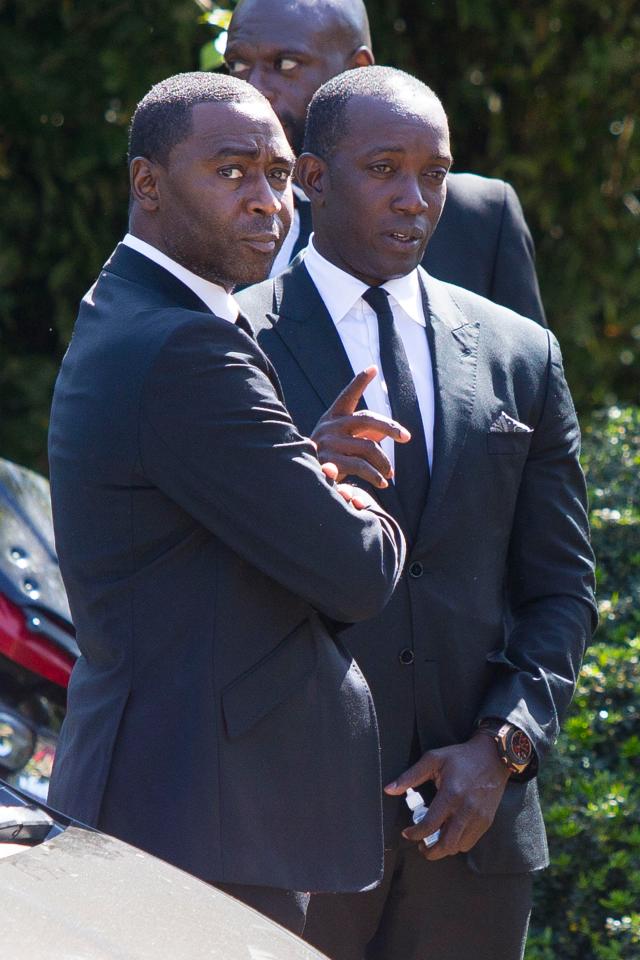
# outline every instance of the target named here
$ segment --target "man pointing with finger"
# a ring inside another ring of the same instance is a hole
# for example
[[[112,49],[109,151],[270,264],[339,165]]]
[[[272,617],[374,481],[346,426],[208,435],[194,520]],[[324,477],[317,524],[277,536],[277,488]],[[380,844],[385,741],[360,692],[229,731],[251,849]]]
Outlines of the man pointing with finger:
[[[531,874],[547,865],[547,853],[535,773],[556,738],[595,619],[592,557],[588,541],[584,484],[578,461],[579,432],[555,337],[535,323],[463,289],[434,279],[418,266],[443,209],[451,160],[446,116],[436,95],[419,81],[389,67],[346,71],[322,86],[312,101],[296,177],[312,205],[314,229],[306,254],[279,277],[239,294],[244,310],[258,325],[258,341],[276,366],[292,416],[317,444],[319,458],[373,485],[382,504],[402,523],[410,550],[404,576],[386,610],[363,628],[351,627],[343,636],[371,685],[380,726],[385,799],[385,873],[381,886],[365,893],[315,896],[311,902],[304,936],[335,960],[518,960],[523,953],[531,901]],[[401,796],[409,786],[419,788],[431,810],[414,828]],[[421,840],[440,830],[440,840],[428,849]]]

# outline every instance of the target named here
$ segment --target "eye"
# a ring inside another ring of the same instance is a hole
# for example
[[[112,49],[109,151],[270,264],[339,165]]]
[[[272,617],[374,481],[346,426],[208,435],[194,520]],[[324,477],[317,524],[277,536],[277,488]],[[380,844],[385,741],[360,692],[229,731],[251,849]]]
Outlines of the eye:
[[[237,166],[229,166],[218,169],[218,174],[224,178],[229,179],[238,179],[244,176],[243,170]]]
[[[287,169],[282,168],[271,171],[270,175],[271,177],[284,185],[287,183],[291,175],[291,171]]]
[[[437,170],[432,170],[427,172],[426,176],[430,179],[434,180],[438,184],[442,184],[446,178],[448,171],[444,169],[439,169]]]
[[[298,61],[291,58],[282,57],[276,60],[274,64],[275,69],[280,72],[288,72],[293,70],[299,65]]]
[[[369,169],[376,174],[385,175],[393,172],[393,168],[390,164],[383,162],[379,162],[370,166]]]
[[[227,69],[230,74],[235,75],[243,73],[249,70],[249,64],[245,61],[237,59],[235,60],[227,60],[226,63]]]

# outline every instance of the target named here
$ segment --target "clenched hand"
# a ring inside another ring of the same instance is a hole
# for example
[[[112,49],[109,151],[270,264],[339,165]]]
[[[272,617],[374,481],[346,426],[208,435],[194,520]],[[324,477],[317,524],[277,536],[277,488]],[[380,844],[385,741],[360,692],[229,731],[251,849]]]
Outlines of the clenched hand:
[[[405,837],[420,844],[420,851],[427,860],[435,860],[470,850],[491,825],[509,777],[509,770],[499,759],[494,742],[484,734],[477,734],[465,743],[432,750],[425,753],[418,762],[385,788],[387,794],[398,795],[429,780],[435,783],[437,792],[426,817],[419,824],[402,831]],[[440,840],[430,849],[420,842],[438,829],[442,830]]]

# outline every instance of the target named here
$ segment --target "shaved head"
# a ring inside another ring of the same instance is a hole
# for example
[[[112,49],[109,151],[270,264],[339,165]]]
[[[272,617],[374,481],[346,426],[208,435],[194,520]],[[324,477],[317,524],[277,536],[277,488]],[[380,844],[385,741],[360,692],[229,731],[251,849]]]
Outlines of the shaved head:
[[[349,69],[371,65],[374,60],[370,47],[370,33],[366,11],[362,0],[240,0],[230,23],[225,59],[230,73],[252,84],[268,99],[282,123],[293,149],[301,152],[306,110],[316,90],[329,79]]]
[[[243,12],[250,16],[258,10],[262,13],[277,13],[283,16],[292,15],[305,18],[311,24],[321,19],[327,23],[331,21],[337,30],[337,34],[346,47],[371,46],[370,30],[366,9],[362,0],[239,0],[234,15],[234,19]]]

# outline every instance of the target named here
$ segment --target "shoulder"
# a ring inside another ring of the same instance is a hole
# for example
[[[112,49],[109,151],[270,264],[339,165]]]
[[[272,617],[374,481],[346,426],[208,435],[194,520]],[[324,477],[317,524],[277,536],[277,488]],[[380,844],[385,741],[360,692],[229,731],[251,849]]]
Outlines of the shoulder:
[[[156,357],[171,357],[174,361],[181,358],[193,368],[208,364],[217,357],[226,363],[228,357],[238,359],[266,367],[266,359],[254,339],[233,323],[216,315],[184,310],[176,311],[166,310],[155,315],[155,325],[158,331]]]
[[[480,213],[486,213],[491,210],[500,211],[516,197],[513,187],[505,181],[497,178],[490,178],[470,173],[452,173],[447,176],[447,204],[459,206],[466,209]]]
[[[456,325],[477,324],[482,342],[489,354],[504,361],[516,355],[528,356],[533,360],[547,364],[550,350],[557,342],[551,333],[534,321],[467,289],[435,278],[419,267],[427,293],[430,309],[454,330]]]

